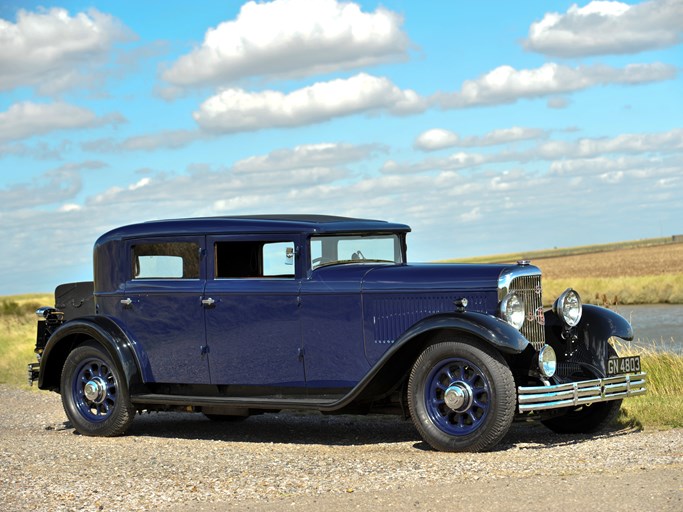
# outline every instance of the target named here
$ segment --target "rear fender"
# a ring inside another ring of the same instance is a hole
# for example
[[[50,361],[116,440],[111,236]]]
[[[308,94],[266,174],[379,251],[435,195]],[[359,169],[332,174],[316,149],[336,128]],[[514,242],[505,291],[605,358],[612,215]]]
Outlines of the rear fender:
[[[91,316],[78,318],[65,323],[58,328],[50,337],[45,347],[40,363],[40,376],[38,382],[39,389],[59,391],[61,374],[64,363],[72,349],[89,340],[93,340],[105,349],[114,362],[120,367],[131,391],[137,385],[142,384],[140,365],[130,340],[113,320],[102,316]]]

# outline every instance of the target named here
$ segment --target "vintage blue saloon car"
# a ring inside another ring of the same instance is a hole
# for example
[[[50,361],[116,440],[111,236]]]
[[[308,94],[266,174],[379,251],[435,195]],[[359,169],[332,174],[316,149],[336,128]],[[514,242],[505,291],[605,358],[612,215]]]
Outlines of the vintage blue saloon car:
[[[581,303],[579,295],[569,288],[548,311],[543,309],[540,269],[524,261],[507,265],[407,264],[406,225],[373,220],[307,215],[269,215],[156,221],[120,227],[101,236],[94,246],[94,282],[63,284],[55,290],[55,307],[40,308],[36,349],[39,362],[29,364],[29,381],[61,394],[65,412],[75,429],[84,435],[109,436],[124,434],[139,410],[176,410],[202,412],[210,419],[230,421],[269,411],[310,409],[328,413],[394,413],[410,417],[426,443],[441,451],[477,451],[490,449],[503,438],[515,417],[537,418],[555,432],[593,432],[614,419],[623,398],[646,392],[639,356],[619,358],[609,341],[612,336],[628,340],[633,336],[630,324],[612,311]]]

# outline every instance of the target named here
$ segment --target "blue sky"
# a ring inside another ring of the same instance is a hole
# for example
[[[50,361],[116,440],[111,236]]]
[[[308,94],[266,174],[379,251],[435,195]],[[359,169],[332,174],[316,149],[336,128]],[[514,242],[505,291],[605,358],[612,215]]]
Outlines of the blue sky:
[[[343,2],[332,0],[277,0],[270,2],[6,2],[0,4],[0,259],[0,295],[49,291],[62,282],[92,279],[92,245],[99,234],[118,225],[161,218],[259,213],[320,213],[377,218],[410,224],[409,259],[419,261],[683,234],[683,79],[683,1],[596,2]]]

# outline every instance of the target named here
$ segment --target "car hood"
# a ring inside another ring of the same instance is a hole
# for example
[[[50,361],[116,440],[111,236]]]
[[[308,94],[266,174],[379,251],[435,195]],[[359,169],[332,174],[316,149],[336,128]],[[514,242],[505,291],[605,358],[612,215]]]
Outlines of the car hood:
[[[515,267],[515,265],[481,264],[412,264],[397,266],[379,266],[371,268],[364,276],[362,282],[362,292],[413,292],[422,290],[434,292],[441,291],[465,291],[470,290],[479,292],[497,289],[500,275],[507,270]]]

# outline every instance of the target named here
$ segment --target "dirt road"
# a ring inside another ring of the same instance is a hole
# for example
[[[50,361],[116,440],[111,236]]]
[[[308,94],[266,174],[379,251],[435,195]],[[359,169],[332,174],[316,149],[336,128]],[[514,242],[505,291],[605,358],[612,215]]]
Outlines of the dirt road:
[[[118,438],[86,438],[66,426],[58,395],[0,386],[0,510],[165,510],[170,511],[273,510],[319,511],[338,510],[442,510],[531,511],[538,510],[683,511],[683,429],[660,432],[615,431],[597,436],[558,436],[537,425],[515,425],[496,451],[477,454],[446,454],[429,451],[410,423],[393,418],[275,414],[254,417],[238,424],[217,424],[198,414],[154,414],[137,417],[128,435]]]

